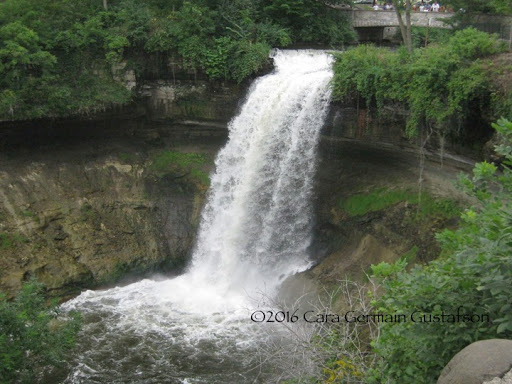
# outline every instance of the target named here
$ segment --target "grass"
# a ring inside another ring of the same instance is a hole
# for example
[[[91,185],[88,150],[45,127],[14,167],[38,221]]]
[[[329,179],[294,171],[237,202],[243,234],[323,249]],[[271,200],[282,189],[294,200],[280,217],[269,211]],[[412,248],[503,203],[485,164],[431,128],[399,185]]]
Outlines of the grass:
[[[12,249],[18,244],[28,243],[29,239],[24,236],[20,234],[16,234],[0,233],[0,249]]]
[[[399,189],[377,188],[367,193],[353,195],[344,200],[340,200],[338,204],[339,208],[350,216],[362,216],[368,213],[382,210],[395,205],[400,202],[407,202],[411,204],[418,204],[418,194],[409,190],[403,189]],[[451,199],[436,198],[425,192],[422,194],[421,205],[417,212],[417,219],[425,219],[438,217],[443,218],[450,218],[460,215],[461,210],[457,202]]]
[[[21,216],[33,219],[34,221],[38,223],[40,222],[40,218],[33,212],[29,210],[22,210],[18,212]]]
[[[152,162],[150,169],[157,172],[165,172],[169,171],[176,170],[176,168],[182,168],[183,170],[187,170],[193,167],[201,166],[205,163],[206,159],[205,155],[194,153],[184,153],[169,151],[165,151],[158,154],[153,157]]]
[[[427,218],[438,217],[447,219],[453,217],[459,217],[462,211],[460,206],[455,200],[449,199],[445,199],[435,198],[425,193],[422,198],[421,205],[419,210],[419,214],[420,218]],[[417,205],[417,198],[416,203]]]
[[[167,173],[173,173],[180,174],[189,178],[193,182],[203,187],[209,185],[209,175],[200,168],[206,163],[207,158],[204,154],[192,153],[185,153],[170,151],[164,151],[153,156],[152,162],[150,169],[157,174],[161,176]]]
[[[411,201],[418,196],[407,190],[392,190],[385,188],[378,188],[364,194],[353,195],[344,201],[340,200],[339,205],[340,208],[351,216],[361,216],[371,212],[379,211],[394,205],[402,201]]]

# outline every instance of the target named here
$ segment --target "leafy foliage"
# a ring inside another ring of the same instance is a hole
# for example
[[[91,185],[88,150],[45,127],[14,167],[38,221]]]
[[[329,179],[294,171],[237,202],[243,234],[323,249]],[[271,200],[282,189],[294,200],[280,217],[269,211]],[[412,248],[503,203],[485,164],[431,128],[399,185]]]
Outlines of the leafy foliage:
[[[0,119],[13,120],[63,116],[80,113],[87,113],[126,103],[132,98],[132,93],[116,80],[123,70],[135,70],[139,76],[152,61],[177,63],[180,68],[193,74],[204,73],[212,80],[231,80],[239,83],[261,70],[268,61],[270,47],[283,47],[299,40],[336,46],[354,38],[350,23],[324,3],[311,0],[291,2],[232,0],[149,0],[110,0],[106,11],[99,0],[5,0],[0,3]],[[286,16],[272,10],[287,4],[291,7]]]
[[[454,33],[453,29],[436,28],[432,28],[412,26],[412,38],[413,46],[417,48],[424,47],[429,44],[437,43],[438,44],[445,44]],[[396,38],[401,38],[401,36],[397,36]]]
[[[343,15],[326,6],[323,2],[314,0],[263,0],[263,13],[270,19],[274,20],[280,25],[282,25],[290,30],[294,40],[305,42],[324,43],[334,46],[340,45],[348,41],[354,40],[355,36],[353,31],[345,26],[346,22]],[[339,0],[328,2],[331,4],[347,3]]]
[[[0,383],[33,383],[37,374],[43,368],[49,366],[56,366],[61,364],[65,354],[74,346],[74,339],[80,327],[80,317],[75,313],[68,320],[58,319],[59,311],[55,305],[48,307],[42,294],[43,288],[40,283],[33,281],[24,284],[21,291],[14,301],[8,301],[4,296],[0,297]]]
[[[374,106],[378,112],[385,105],[391,103],[402,103],[410,112],[407,128],[408,136],[414,136],[420,127],[428,127],[439,132],[446,134],[453,121],[461,121],[469,115],[471,106],[483,104],[493,92],[489,74],[489,68],[482,59],[504,50],[495,36],[469,28],[457,32],[444,44],[433,44],[426,48],[416,49],[410,56],[402,50],[393,52],[386,49],[363,45],[338,55],[335,67],[334,88],[334,97],[339,100],[361,96],[369,108]]]
[[[50,117],[105,108],[113,104],[123,103],[129,100],[129,92],[113,80],[108,70],[108,64],[120,60],[123,50],[128,42],[113,29],[106,32],[111,25],[103,13],[94,15],[86,2],[80,5],[61,1],[54,2],[23,0],[0,2],[0,116],[10,119]]]
[[[460,13],[465,14],[483,13],[500,14],[510,14],[512,11],[512,1],[510,0],[447,0],[446,4],[456,10],[461,10]]]
[[[512,202],[510,198],[512,190],[512,122],[502,119],[494,126],[502,137],[503,144],[495,148],[505,159],[502,172],[498,172],[497,167],[488,163],[480,163],[475,166],[472,177],[461,175],[461,185],[479,203],[462,215],[462,226],[456,231],[446,230],[437,236],[443,248],[442,257],[426,266],[415,266],[409,272],[405,269],[406,261],[402,260],[392,265],[384,263],[373,267],[374,274],[383,281],[385,292],[375,303],[380,313],[411,313],[415,311],[434,315],[457,314],[458,308],[462,306],[462,314],[479,315],[482,321],[487,314],[491,322],[478,321],[381,323],[380,328],[380,337],[374,344],[375,351],[383,358],[380,367],[374,371],[374,381],[379,382],[401,383],[405,382],[434,383],[444,365],[461,349],[472,342],[483,339],[512,337],[512,288],[510,284],[512,277]]]
[[[29,240],[24,236],[20,234],[16,233],[17,234],[0,233],[0,249],[10,249],[14,248],[17,244],[27,243]]]

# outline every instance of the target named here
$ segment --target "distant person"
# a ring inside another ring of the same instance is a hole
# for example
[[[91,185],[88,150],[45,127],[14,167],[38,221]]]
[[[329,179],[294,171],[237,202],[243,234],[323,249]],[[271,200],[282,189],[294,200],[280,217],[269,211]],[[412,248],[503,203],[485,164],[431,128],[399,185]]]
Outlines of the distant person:
[[[439,12],[440,6],[438,2],[436,1],[435,1],[432,6],[431,10],[433,11],[431,12]]]
[[[420,13],[421,12],[424,12],[425,9],[425,5],[423,4],[421,4],[419,8]]]
[[[380,9],[378,5],[379,4],[375,4],[373,7],[374,10],[379,10]]]

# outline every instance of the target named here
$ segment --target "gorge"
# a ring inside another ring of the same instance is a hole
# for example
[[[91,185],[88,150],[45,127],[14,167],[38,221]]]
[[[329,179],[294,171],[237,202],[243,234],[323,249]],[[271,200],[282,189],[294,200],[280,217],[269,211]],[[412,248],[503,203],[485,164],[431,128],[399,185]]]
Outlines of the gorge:
[[[445,0],[442,5],[447,12],[414,12],[414,4],[392,0],[396,13],[345,0],[0,0],[0,383],[277,383],[446,384],[455,379],[463,383],[504,382],[511,363],[512,315],[512,81],[511,22],[512,0]],[[419,312],[427,319],[443,319],[443,314],[462,313],[485,322],[379,321],[407,318]],[[395,28],[403,5],[405,28]]]
[[[239,133],[238,146],[221,152],[216,168],[233,167],[225,174],[218,173],[210,181],[219,190],[217,208],[207,202],[206,211],[221,222],[211,227],[217,231],[199,230],[199,245],[188,272],[172,280],[145,280],[122,288],[84,294],[66,304],[67,308],[78,308],[86,313],[82,350],[88,351],[78,357],[66,382],[105,381],[122,371],[134,380],[145,376],[156,383],[163,379],[158,375],[171,375],[170,382],[184,382],[191,372],[199,372],[195,382],[237,382],[253,363],[246,359],[256,340],[265,340],[261,327],[247,327],[247,312],[225,310],[245,303],[243,296],[224,294],[229,287],[271,287],[288,274],[326,259],[309,273],[325,282],[333,282],[348,271],[355,276],[374,263],[393,260],[420,243],[419,257],[426,261],[435,254],[433,231],[448,225],[453,218],[437,218],[423,227],[404,228],[404,220],[415,211],[405,201],[382,212],[349,219],[338,204],[356,192],[364,193],[378,188],[414,189],[418,177],[417,153],[402,138],[399,124],[393,125],[390,121],[400,120],[400,113],[391,113],[386,121],[360,120],[361,110],[345,108],[345,111],[333,107],[321,134],[322,120],[327,116],[329,75],[328,58],[309,61],[298,53],[299,65],[290,61],[294,54],[277,54],[277,73],[257,80],[231,127],[231,141],[237,137],[233,132],[234,126],[257,131],[252,121],[281,121],[279,134],[245,132],[259,140],[251,149],[247,137]],[[16,142],[16,135],[10,135],[14,145],[4,153],[6,166],[2,179],[5,229],[18,231],[20,237],[13,236],[12,248],[3,248],[4,253],[16,256],[12,250],[36,254],[35,260],[19,258],[11,265],[8,258],[2,261],[11,273],[3,276],[4,289],[15,288],[34,275],[57,294],[71,294],[81,287],[110,284],[128,273],[177,272],[188,264],[208,183],[195,171],[210,172],[211,162],[224,139],[222,123],[184,121],[169,126],[177,132],[169,134],[164,121],[136,131],[135,140],[113,136],[99,139],[94,137],[94,131],[78,131],[75,141],[56,127],[56,142],[32,147]],[[469,169],[471,162],[455,156],[447,156],[442,167],[437,156],[431,156],[425,167],[425,190],[439,197],[459,196],[449,181],[458,169]],[[287,76],[296,87],[314,87],[298,90],[291,86],[286,98],[271,90],[279,88],[268,79],[287,78],[286,64],[293,70]],[[231,180],[230,187],[245,185],[238,178],[251,174],[244,193],[226,189],[220,180]],[[252,154],[252,163],[260,173],[241,172],[236,167]],[[295,117],[297,111],[309,111],[298,115],[299,125],[277,118],[288,110]],[[260,255],[254,265],[235,260],[247,253]],[[240,351],[220,370],[218,363],[224,359],[224,351]],[[314,175],[314,140],[319,139],[318,172]],[[223,229],[233,225],[234,238],[223,239]],[[259,98],[251,104],[251,95],[257,96],[258,86],[268,80],[267,88],[261,87]],[[285,262],[276,264],[266,257],[280,254]],[[225,250],[209,254],[213,244],[222,244]],[[182,113],[202,115],[196,108],[184,108]],[[134,125],[134,121],[116,122],[120,129]],[[229,196],[237,195],[244,203],[231,204]],[[268,165],[258,167],[264,155],[273,161]],[[200,156],[180,158],[172,153],[196,154]],[[173,110],[173,104],[156,105],[165,111]],[[293,232],[297,229],[297,219],[303,232],[296,238]],[[162,350],[171,360],[158,360]],[[272,194],[263,185],[277,186]],[[290,188],[298,198],[288,200]],[[194,344],[205,348],[201,353],[194,350]],[[258,233],[258,238],[248,239],[247,234]],[[309,231],[314,230],[313,242],[310,244]],[[312,218],[311,205],[316,211],[316,221]],[[297,138],[312,140],[301,145]],[[265,285],[259,273],[269,277]],[[221,351],[217,356],[207,355],[214,350]],[[262,369],[271,375],[272,365]],[[293,76],[312,76],[308,81]],[[169,155],[169,162],[156,166]],[[204,313],[212,315],[205,324]],[[82,139],[80,132],[93,137]],[[274,174],[274,165],[282,172]],[[21,168],[25,174],[15,177]],[[242,120],[245,112],[252,117]],[[281,149],[290,145],[289,153]],[[21,212],[9,207],[22,207]]]

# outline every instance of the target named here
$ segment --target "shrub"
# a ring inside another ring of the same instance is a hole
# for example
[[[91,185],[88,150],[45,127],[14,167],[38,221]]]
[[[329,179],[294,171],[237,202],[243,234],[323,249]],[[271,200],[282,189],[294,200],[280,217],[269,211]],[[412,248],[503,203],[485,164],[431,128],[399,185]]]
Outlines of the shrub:
[[[0,383],[33,383],[37,374],[44,368],[61,365],[66,353],[73,347],[76,335],[80,327],[80,317],[76,314],[71,314],[71,317],[65,320],[59,317],[60,313],[55,304],[47,306],[43,295],[43,285],[34,281],[24,284],[21,291],[14,301],[8,301],[5,296],[0,296]]]

